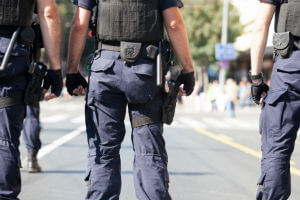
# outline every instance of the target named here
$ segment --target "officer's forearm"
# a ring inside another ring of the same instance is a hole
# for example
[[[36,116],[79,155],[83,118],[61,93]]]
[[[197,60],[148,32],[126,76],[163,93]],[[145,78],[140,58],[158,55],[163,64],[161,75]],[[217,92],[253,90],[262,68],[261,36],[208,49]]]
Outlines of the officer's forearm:
[[[81,57],[83,51],[85,46],[87,33],[88,29],[89,20],[90,16],[90,12],[82,8],[78,7],[75,13],[74,17],[72,21],[70,36],[69,45],[69,49],[67,63],[67,73],[77,73]]]
[[[252,35],[251,54],[251,71],[252,75],[256,75],[260,73],[262,68],[264,53],[267,41],[269,29],[270,24],[275,10],[275,6],[271,4],[265,3],[260,3],[258,13],[258,15],[254,24],[254,27]]]
[[[189,47],[187,34],[183,19],[179,11],[178,7],[173,7],[168,9],[167,9],[163,12],[164,22],[168,35],[170,39],[175,52],[185,72],[190,72],[194,71]]]
[[[251,71],[252,75],[256,75],[260,73],[261,72],[264,54],[266,44],[268,35],[268,28],[258,31],[254,31],[252,35],[253,39],[252,38],[251,51]]]
[[[42,32],[44,44],[47,56],[49,60],[50,64],[50,68],[54,70],[62,68],[61,67],[60,49],[61,47],[61,26],[59,12],[56,4],[54,0],[40,0],[42,1],[38,1],[38,13],[40,21]]]

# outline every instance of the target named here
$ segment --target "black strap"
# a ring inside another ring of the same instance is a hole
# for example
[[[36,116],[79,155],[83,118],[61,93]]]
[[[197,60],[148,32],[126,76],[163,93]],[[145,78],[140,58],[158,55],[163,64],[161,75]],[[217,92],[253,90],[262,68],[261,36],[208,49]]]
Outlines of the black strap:
[[[22,73],[20,74],[6,78],[7,77],[3,78],[0,78],[0,84],[9,84],[19,82],[19,81],[27,79],[28,74],[26,73]]]
[[[23,102],[23,96],[22,94],[18,94],[13,96],[1,97],[0,100],[0,109],[15,105],[20,104],[24,103]]]
[[[151,113],[146,115],[142,115],[135,117],[134,116],[131,120],[132,128],[135,128],[149,124],[155,123],[157,122],[161,122],[162,120],[162,113],[160,112],[156,112],[158,113]]]

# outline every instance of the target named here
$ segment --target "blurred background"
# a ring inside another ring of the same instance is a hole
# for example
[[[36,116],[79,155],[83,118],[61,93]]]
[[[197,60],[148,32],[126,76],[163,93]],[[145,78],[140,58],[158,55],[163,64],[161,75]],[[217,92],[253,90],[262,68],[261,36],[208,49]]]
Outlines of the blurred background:
[[[256,183],[260,175],[260,145],[259,122],[260,107],[253,104],[251,100],[250,85],[247,76],[250,66],[250,54],[251,32],[259,2],[255,0],[183,0],[185,6],[181,10],[188,32],[191,51],[196,73],[196,89],[190,98],[179,96],[175,120],[171,126],[166,126],[164,132],[169,158],[170,184],[170,193],[174,200],[251,200],[255,198],[257,188]],[[41,103],[41,119],[43,148],[38,155],[44,172],[40,174],[28,174],[23,170],[23,188],[20,198],[26,200],[72,200],[85,199],[86,185],[83,180],[87,162],[87,146],[84,122],[84,98],[78,97],[70,97],[64,89],[63,97],[52,101]],[[133,152],[130,138],[131,130],[130,123],[127,117],[125,122],[127,131],[126,137],[121,149],[123,186],[120,200],[135,200],[132,173]],[[68,48],[68,40],[71,22],[75,8],[70,0],[57,0],[61,14],[63,32],[62,49],[63,67],[65,67]],[[297,140],[295,152],[291,164],[293,186],[290,200],[300,200],[300,188],[295,186],[300,185],[299,140]],[[273,65],[273,49],[271,41],[273,30],[273,21],[272,23],[263,66],[264,79],[269,82]],[[87,44],[81,60],[80,71],[87,76],[86,62],[88,55],[94,51],[94,39],[87,36]],[[26,159],[24,144],[21,148],[23,161]]]

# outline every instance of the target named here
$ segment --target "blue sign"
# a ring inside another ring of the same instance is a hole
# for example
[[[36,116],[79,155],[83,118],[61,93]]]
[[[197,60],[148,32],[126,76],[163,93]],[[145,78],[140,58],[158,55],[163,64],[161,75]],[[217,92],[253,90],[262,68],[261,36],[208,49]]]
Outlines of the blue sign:
[[[231,42],[230,44],[224,45],[220,44],[216,44],[215,47],[215,56],[217,60],[235,60],[237,56],[237,54],[234,48],[234,46]]]

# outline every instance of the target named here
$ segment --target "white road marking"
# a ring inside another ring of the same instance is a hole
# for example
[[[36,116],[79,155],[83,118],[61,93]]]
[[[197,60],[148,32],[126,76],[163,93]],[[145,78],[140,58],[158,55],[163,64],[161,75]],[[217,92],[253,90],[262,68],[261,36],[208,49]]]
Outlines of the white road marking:
[[[74,117],[71,121],[71,123],[80,123],[84,124],[85,122],[85,116],[83,115],[80,116],[75,118]]]
[[[84,131],[86,130],[86,127],[84,126],[80,126],[79,128],[67,134],[51,143],[47,145],[42,148],[41,149],[38,154],[38,159],[40,159],[62,145],[66,143],[74,138],[78,136]]]
[[[63,136],[51,143],[41,148],[38,154],[38,159],[40,159],[47,155],[48,154],[53,151],[57,148],[66,143],[74,138],[78,136],[84,131],[86,130],[86,127],[84,126],[80,126],[79,128],[71,132],[66,135]],[[27,159],[27,157],[24,157],[21,162],[22,162],[22,166],[26,166],[23,164],[26,163]]]
[[[193,118],[180,117],[178,120],[184,124],[186,124],[190,126],[195,126],[205,128],[207,128],[207,126],[203,123],[197,120],[191,119]]]
[[[226,123],[230,124],[234,127],[239,127],[245,129],[255,130],[258,131],[258,122],[254,124],[251,124],[241,120],[233,118],[226,118],[225,121]]]
[[[225,122],[217,119],[211,118],[203,118],[202,121],[211,125],[209,126],[212,127],[226,129],[232,129],[237,128],[233,126],[228,124]]]
[[[42,115],[41,122],[44,123],[55,123],[66,119],[70,116],[68,115],[61,114],[57,115],[53,115],[49,117],[44,117],[44,115]]]

